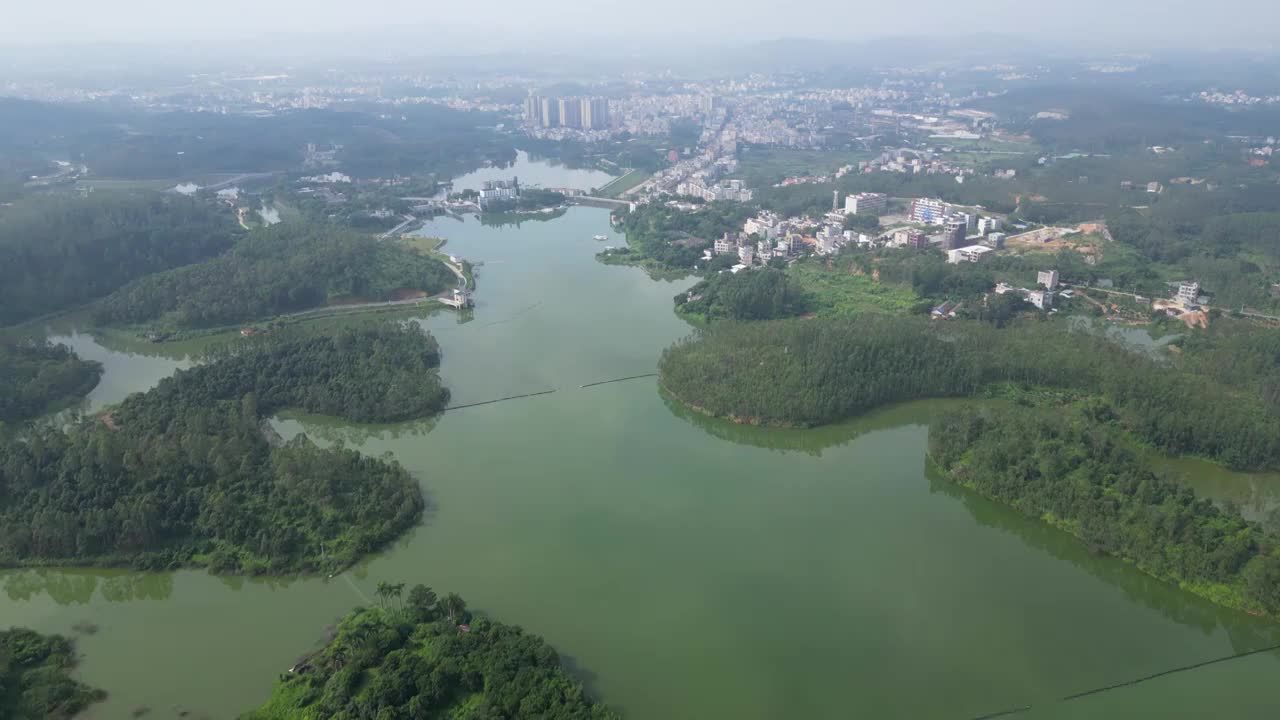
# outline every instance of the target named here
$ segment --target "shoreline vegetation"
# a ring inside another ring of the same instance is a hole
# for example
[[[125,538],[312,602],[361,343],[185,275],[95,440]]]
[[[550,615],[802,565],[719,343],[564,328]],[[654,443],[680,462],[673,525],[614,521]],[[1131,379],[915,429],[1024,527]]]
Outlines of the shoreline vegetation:
[[[354,281],[367,287],[380,282],[384,287],[365,298],[345,291],[324,294],[321,304],[285,311],[261,309],[261,316],[255,313],[191,324],[186,291],[172,298],[179,306],[155,318],[133,322],[115,322],[107,317],[116,311],[104,307],[105,302],[123,301],[125,293],[143,293],[132,300],[148,300],[148,283],[174,283],[173,277],[200,273],[205,263],[183,264],[169,272],[151,273],[107,296],[51,311],[0,329],[16,339],[44,335],[49,324],[65,318],[79,318],[76,328],[92,334],[107,334],[153,344],[201,340],[219,340],[215,337],[241,332],[246,326],[261,331],[313,323],[328,319],[357,319],[361,316],[420,311],[437,293],[457,281],[447,266],[449,257],[438,250],[445,245],[443,238],[430,238],[430,247],[416,242],[379,241],[342,229],[311,225],[333,236],[346,236],[341,242],[356,242],[356,266],[376,265],[373,273]],[[316,274],[303,273],[272,296],[289,303],[315,290]],[[406,287],[387,287],[397,283],[379,275],[381,269],[396,266],[394,273],[414,272]],[[284,231],[285,225],[274,225],[251,234],[275,232],[296,234],[303,230],[294,223],[291,231]],[[463,260],[462,271],[472,291],[476,288],[470,264]],[[414,277],[430,285],[426,290],[413,290]],[[248,273],[274,272],[277,268],[248,268]],[[349,268],[343,268],[342,259],[334,255],[335,266],[349,275]],[[333,255],[327,250],[320,250],[317,255]],[[242,299],[241,306],[254,301]],[[150,306],[141,313],[153,313]],[[338,282],[352,281],[349,276]],[[196,293],[213,291],[196,289]]]
[[[148,275],[205,260],[229,249],[243,234],[228,211],[196,200],[157,193],[103,191],[86,197],[70,196],[33,197],[18,201],[0,217],[0,326],[13,326],[86,305]]]
[[[623,264],[641,266],[654,278],[680,277],[698,273],[697,267],[704,251],[712,246],[712,239],[722,237],[725,233],[738,231],[754,211],[749,206],[718,201],[694,212],[685,212],[660,204],[643,205],[633,212],[611,215],[619,220],[621,228],[625,235],[626,246],[600,252],[596,256],[599,261],[608,264]]]
[[[16,720],[71,720],[92,705],[105,699],[107,693],[76,681],[71,675],[78,663],[72,641],[60,635],[46,635],[22,628],[0,630],[0,717]]]
[[[377,607],[357,608],[345,616],[322,648],[304,656],[280,678],[264,705],[242,716],[242,720],[314,720],[365,717],[541,718],[545,720],[617,720],[617,714],[589,697],[581,684],[568,673],[555,650],[539,637],[520,628],[471,613],[462,597],[452,593],[440,598],[427,586],[417,585],[404,592],[404,584],[379,583]]]
[[[22,440],[0,441],[0,496],[8,500],[0,514],[0,566],[107,566],[159,569],[199,566],[221,573],[266,574],[337,572],[401,535],[420,520],[425,505],[420,484],[394,460],[368,458],[341,445],[321,449],[304,435],[283,443],[266,422],[276,411],[291,408],[363,422],[401,421],[435,414],[447,405],[449,395],[436,374],[441,354],[435,340],[416,326],[370,325],[331,333],[291,332],[251,338],[210,350],[205,364],[180,372],[106,412],[68,427],[34,426]]]
[[[1022,321],[1001,329],[976,321],[933,322],[917,318],[870,315],[854,318],[820,318],[714,323],[667,349],[660,360],[659,388],[691,411],[740,424],[806,429],[859,416],[884,406],[926,398],[1005,399],[1000,412],[969,406],[930,423],[930,457],[951,481],[1071,533],[1097,551],[1129,560],[1144,571],[1222,605],[1280,619],[1280,517],[1263,524],[1247,522],[1233,506],[1220,507],[1152,471],[1139,449],[1146,445],[1170,456],[1200,456],[1236,469],[1269,469],[1280,463],[1280,423],[1272,387],[1273,335],[1242,324],[1188,338],[1170,358],[1141,353],[1099,333],[1053,321]],[[1211,369],[1231,356],[1231,371]]]
[[[0,337],[0,430],[8,423],[20,423],[73,406],[78,403],[96,387],[103,373],[103,367],[99,362],[82,360],[69,347],[47,341],[28,340],[11,342]]]
[[[1220,507],[1150,470],[1126,433],[1101,405],[1089,399],[1048,413],[1026,408],[1002,408],[1000,412],[969,406],[947,412],[929,427],[929,459],[948,480],[1076,537],[1096,553],[1110,555],[1134,564],[1139,570],[1216,603],[1259,616],[1280,620],[1280,529],[1245,520],[1235,507]]]
[[[1055,321],[1024,321],[1000,330],[982,321],[933,322],[925,319],[871,314],[857,317],[799,318],[744,323],[718,322],[665,349],[659,363],[660,381],[671,393],[715,415],[761,425],[816,426],[842,420],[883,405],[913,399],[975,396],[989,386],[1008,383],[1027,388],[1038,386],[1105,398],[1135,435],[1168,453],[1205,456],[1237,469],[1275,468],[1280,461],[1280,420],[1270,399],[1258,396],[1255,387],[1263,370],[1205,379],[1202,374],[1134,351],[1103,335]],[[1209,363],[1205,349],[1184,362]]]
[[[429,297],[453,285],[455,275],[436,257],[414,251],[399,243],[383,242],[346,230],[327,226],[296,223],[278,225],[250,233],[227,253],[216,258],[142,278],[100,300],[93,309],[92,320],[96,325],[133,327],[157,333],[210,329],[313,310],[320,312],[348,305],[401,300],[414,293]]]

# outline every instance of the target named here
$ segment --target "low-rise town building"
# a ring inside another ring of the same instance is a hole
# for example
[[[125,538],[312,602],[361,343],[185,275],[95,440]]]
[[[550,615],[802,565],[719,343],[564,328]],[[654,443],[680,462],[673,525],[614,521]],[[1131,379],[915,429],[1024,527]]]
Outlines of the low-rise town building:
[[[912,203],[910,217],[913,222],[925,224],[940,224],[949,212],[949,206],[940,199],[926,198],[915,198]]]
[[[510,180],[485,181],[479,192],[480,204],[482,208],[496,201],[518,200],[520,196],[520,190],[518,178],[514,177]]]
[[[1054,292],[1045,290],[1034,290],[1026,293],[1026,300],[1038,309],[1045,310],[1052,309],[1054,297]]]
[[[945,224],[945,229],[942,235],[942,246],[944,250],[952,250],[964,246],[967,235],[967,226],[966,221],[962,220],[948,220]]]
[[[947,262],[951,264],[957,264],[963,262],[970,262],[977,263],[982,261],[995,251],[991,248],[983,245],[973,245],[949,250],[947,251]]]
[[[883,215],[887,209],[888,195],[881,193],[869,193],[865,192],[851,195],[846,198],[845,207],[846,214],[866,214]]]
[[[1199,304],[1199,300],[1201,287],[1199,283],[1194,281],[1180,283],[1177,292],[1177,298],[1182,304],[1190,306]]]

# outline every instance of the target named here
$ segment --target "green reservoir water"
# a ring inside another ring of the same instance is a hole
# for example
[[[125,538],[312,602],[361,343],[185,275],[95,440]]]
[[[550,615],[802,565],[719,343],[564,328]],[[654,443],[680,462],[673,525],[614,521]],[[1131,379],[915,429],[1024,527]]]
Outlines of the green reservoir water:
[[[508,180],[516,176],[522,184],[550,188],[571,188],[583,191],[602,187],[610,182],[615,176],[598,170],[572,169],[559,163],[533,158],[525,151],[517,151],[517,158],[511,165],[504,167],[493,166],[479,169],[452,179],[452,191],[479,190],[484,181]]]
[[[1029,704],[1031,718],[1274,718],[1280,715],[1280,652],[1265,653],[1066,703],[1066,695],[1280,642],[1280,627],[1199,600],[1112,559],[1092,557],[1072,539],[932,477],[925,464],[926,422],[945,402],[898,406],[843,425],[803,432],[740,427],[694,416],[664,399],[652,377],[584,388],[596,381],[652,373],[663,348],[689,331],[671,312],[671,297],[692,281],[654,281],[637,269],[597,264],[595,234],[611,234],[605,210],[575,207],[558,220],[502,228],[442,218],[421,231],[449,238],[447,251],[479,263],[478,308],[467,318],[444,312],[422,319],[443,344],[443,375],[458,405],[553,389],[552,394],[456,410],[432,420],[370,428],[292,414],[276,421],[281,431],[394,455],[421,479],[431,504],[425,523],[389,550],[336,579],[275,580],[219,578],[197,570],[162,574],[37,570],[0,573],[0,622],[72,634],[77,623],[94,623],[97,632],[80,635],[83,679],[112,693],[93,718],[127,718],[136,707],[151,707],[151,716],[228,718],[265,700],[276,677],[319,641],[327,624],[369,598],[378,581],[421,583],[462,594],[474,608],[542,634],[566,655],[590,687],[633,720],[809,718],[972,718]],[[91,401],[99,405],[152,385],[181,362],[102,347],[87,336],[60,333],[84,355],[105,361],[108,374]]]

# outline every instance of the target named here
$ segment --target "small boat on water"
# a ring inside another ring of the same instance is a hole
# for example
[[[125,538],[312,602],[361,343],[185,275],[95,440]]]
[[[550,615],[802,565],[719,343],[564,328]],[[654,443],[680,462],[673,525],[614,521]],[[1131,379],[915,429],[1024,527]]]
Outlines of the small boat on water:
[[[598,241],[607,241],[608,237],[602,234],[598,234],[593,236],[593,240]]]

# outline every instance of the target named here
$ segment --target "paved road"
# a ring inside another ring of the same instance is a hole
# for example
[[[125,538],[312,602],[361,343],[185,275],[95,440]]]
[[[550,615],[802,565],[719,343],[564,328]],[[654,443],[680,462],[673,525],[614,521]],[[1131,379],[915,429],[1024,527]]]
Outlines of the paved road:
[[[226,188],[249,179],[269,178],[282,173],[280,170],[275,172],[257,173],[244,173],[212,185],[207,186],[203,189],[214,191]]]
[[[402,222],[393,228],[383,233],[378,237],[381,239],[386,239],[400,232],[404,228],[417,221],[419,219],[412,215],[406,214],[402,216],[403,220]]]
[[[1261,319],[1272,321],[1280,321],[1280,316],[1273,316],[1244,309],[1237,310],[1232,308],[1222,307],[1218,307],[1217,309],[1225,313],[1238,313],[1246,317]],[[1139,295],[1132,293],[1090,286],[1072,285],[1065,283],[1061,283],[1065,286],[1073,287],[1079,290],[1087,292],[1091,291],[1095,291],[1114,295],[1118,295],[1136,299]],[[1201,308],[1206,312],[1215,308],[1209,305],[1202,305]],[[1154,298],[1146,298],[1151,301]]]
[[[451,296],[453,291],[449,291],[432,296],[392,301],[382,301],[333,306],[327,306],[276,316],[280,319],[295,319],[328,314],[338,315],[345,314],[349,311],[356,311],[377,308],[386,308],[422,304],[435,301],[446,296]]]

